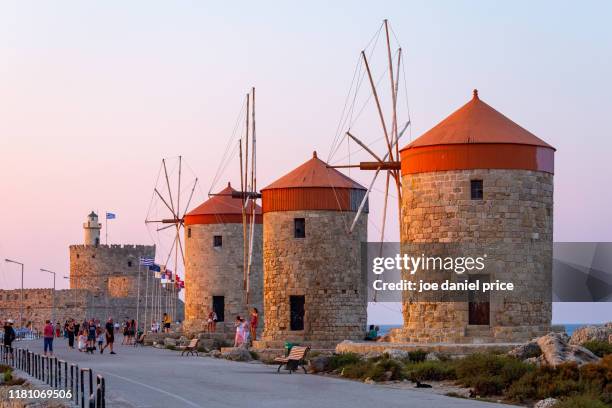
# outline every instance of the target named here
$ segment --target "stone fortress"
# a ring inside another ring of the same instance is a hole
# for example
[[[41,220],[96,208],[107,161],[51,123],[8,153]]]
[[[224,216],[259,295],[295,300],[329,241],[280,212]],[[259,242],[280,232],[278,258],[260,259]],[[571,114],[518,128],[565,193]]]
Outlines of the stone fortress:
[[[84,233],[84,244],[69,246],[70,262],[70,289],[59,290],[47,289],[24,289],[23,325],[27,325],[40,330],[46,319],[53,319],[62,322],[69,318],[80,320],[87,318],[94,317],[103,321],[112,316],[117,321],[136,318],[138,295],[138,288],[140,284],[140,319],[144,317],[145,303],[146,274],[149,273],[149,292],[153,283],[152,272],[145,266],[139,267],[139,257],[155,257],[155,246],[137,245],[100,245],[101,226],[95,213],[91,212],[83,225]],[[0,291],[0,316],[13,318],[17,322],[21,307],[21,289]],[[166,305],[171,296],[178,296],[169,289],[161,290],[161,305]],[[176,320],[183,321],[183,302],[178,299]],[[149,298],[147,313],[151,317],[152,303]],[[56,277],[61,279],[61,274]]]

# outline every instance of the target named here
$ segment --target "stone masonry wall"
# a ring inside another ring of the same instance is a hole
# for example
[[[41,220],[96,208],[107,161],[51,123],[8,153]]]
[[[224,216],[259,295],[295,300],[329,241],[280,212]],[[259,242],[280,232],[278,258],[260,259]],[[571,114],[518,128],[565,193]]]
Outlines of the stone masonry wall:
[[[23,325],[30,327],[37,330],[42,330],[45,320],[58,320],[63,322],[70,318],[82,320],[87,316],[87,312],[89,292],[82,290],[59,290],[55,291],[55,311],[53,309],[53,289],[24,289],[23,314]],[[19,317],[21,305],[21,289],[13,290],[0,290],[0,320],[13,319],[19,327]],[[51,318],[55,312],[55,318]]]
[[[518,341],[528,339],[550,329],[551,315],[551,300],[553,204],[553,174],[535,171],[482,169],[411,174],[403,176],[403,209],[402,252],[409,253],[421,243],[459,243],[487,254],[485,271],[491,280],[510,281],[530,295],[528,300],[511,292],[506,295],[496,295],[490,299],[490,329],[468,326],[468,302],[419,302],[405,295],[403,307],[404,328],[394,333],[394,340],[417,342],[465,342],[476,337],[490,338],[494,341]],[[483,179],[484,200],[470,200],[470,180]],[[456,276],[457,280],[468,278],[464,275]]]
[[[225,322],[217,324],[217,331],[229,330],[233,331],[234,320],[237,315],[248,316],[253,306],[259,310],[260,327],[263,322],[263,299],[262,224],[255,224],[253,251],[249,284],[249,305],[245,304],[243,257],[243,225],[237,223],[207,224],[187,226],[185,241],[186,260],[185,331],[205,331],[208,314],[212,309],[213,296],[224,296],[224,308]],[[222,236],[222,246],[218,248],[213,247],[213,238],[216,234]],[[188,236],[191,229],[191,237]]]
[[[140,290],[139,318],[144,322],[145,304],[147,308],[147,319],[149,323],[152,310],[151,299],[154,282],[153,273],[145,266],[139,267],[139,257],[146,257],[155,258],[155,246],[139,245],[73,245],[69,247],[70,255],[70,284],[72,289],[80,289],[87,290],[91,295],[88,302],[88,309],[92,316],[104,320],[112,316],[115,320],[136,319],[138,295]],[[184,309],[183,302],[178,299],[178,292],[173,292],[169,285],[167,289],[162,289],[161,312],[170,311],[169,303],[173,297],[177,302],[177,320],[184,320]],[[149,275],[148,284],[148,301],[144,300],[147,289],[147,274]]]
[[[284,211],[264,213],[264,301],[265,321],[263,341],[279,341],[284,340],[324,342],[337,342],[347,339],[361,340],[365,336],[367,303],[365,270],[361,268],[361,243],[367,241],[367,214],[362,214],[351,236],[346,231],[356,213],[331,211]],[[290,331],[290,295],[305,295],[304,331]],[[305,238],[294,238],[294,218],[305,218]]]

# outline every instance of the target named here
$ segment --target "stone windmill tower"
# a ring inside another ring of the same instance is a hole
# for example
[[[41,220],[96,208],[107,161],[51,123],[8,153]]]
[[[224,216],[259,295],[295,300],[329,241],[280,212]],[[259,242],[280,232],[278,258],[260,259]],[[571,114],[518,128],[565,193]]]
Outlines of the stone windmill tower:
[[[312,158],[262,190],[262,200],[264,231],[264,308],[265,312],[263,342],[258,342],[257,347],[273,347],[286,340],[319,345],[325,344],[332,345],[345,339],[363,339],[366,327],[366,311],[367,305],[365,272],[361,268],[361,243],[367,241],[367,215],[361,216],[352,233],[347,232],[365,192],[365,188],[320,160],[314,152]]]
[[[401,150],[402,196],[402,221],[401,240],[403,252],[420,254],[424,244],[443,252],[453,247],[452,256],[468,255],[469,251],[487,255],[486,268],[477,274],[452,275],[458,280],[502,281],[513,282],[518,291],[481,298],[453,299],[458,301],[420,301],[405,297],[403,307],[404,329],[395,334],[395,340],[444,342],[501,341],[527,340],[548,330],[551,323],[554,148],[480,100],[476,89],[471,100],[430,130]]]
[[[201,331],[205,329],[209,311],[214,308],[219,318],[218,330],[233,328],[234,319],[237,315],[245,316],[251,307],[257,307],[261,315],[262,311],[262,225],[261,207],[256,206],[255,211],[252,263],[249,281],[249,300],[247,305],[244,284],[243,263],[244,259],[243,220],[241,201],[232,197],[237,191],[228,183],[227,187],[184,216],[185,230],[185,329],[189,331]],[[247,213],[251,214],[250,207]]]

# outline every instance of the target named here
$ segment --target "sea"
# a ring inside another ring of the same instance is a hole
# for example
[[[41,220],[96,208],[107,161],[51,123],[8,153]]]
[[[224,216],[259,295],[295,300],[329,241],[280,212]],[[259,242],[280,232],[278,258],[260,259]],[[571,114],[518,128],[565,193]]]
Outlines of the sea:
[[[565,328],[566,333],[570,336],[572,335],[575,330],[581,327],[591,325],[598,326],[602,324],[581,323],[583,324],[560,324],[557,326],[564,326]],[[379,335],[383,335],[390,331],[391,329],[395,328],[399,328],[402,326],[398,324],[399,325],[379,325],[380,328]]]

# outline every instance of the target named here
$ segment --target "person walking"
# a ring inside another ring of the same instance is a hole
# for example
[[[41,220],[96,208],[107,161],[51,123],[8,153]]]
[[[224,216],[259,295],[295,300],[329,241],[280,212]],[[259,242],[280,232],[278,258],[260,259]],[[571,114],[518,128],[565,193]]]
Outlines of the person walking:
[[[13,327],[13,320],[9,319],[4,323],[4,331],[3,344],[7,353],[12,357],[12,344],[16,337],[16,333]]]
[[[68,347],[72,349],[74,349],[75,329],[74,320],[70,319],[68,322],[66,329],[67,333],[68,341]]]
[[[258,309],[254,307],[252,310],[250,322],[250,336],[252,341],[256,341],[256,332],[258,325]]]
[[[47,356],[47,355],[52,356],[53,354],[54,327],[50,320],[46,320],[45,325],[43,330],[44,346],[44,355]]]
[[[110,317],[105,325],[106,337],[106,343],[100,351],[101,355],[106,348],[108,346],[110,350],[110,354],[116,354],[113,349],[114,337],[114,327],[112,316],[111,319]]]

